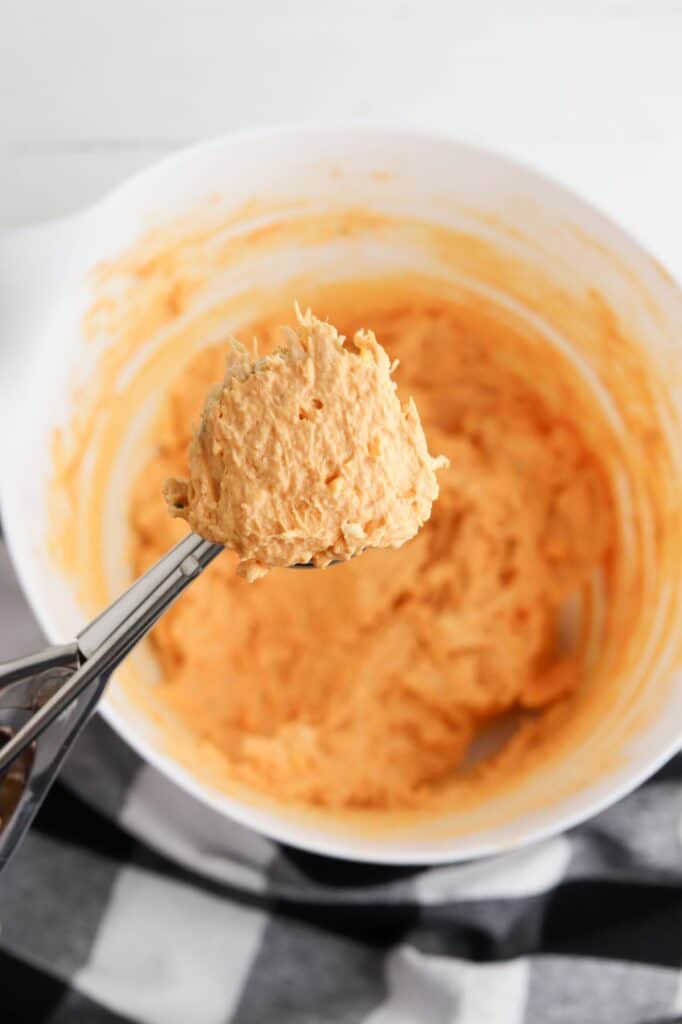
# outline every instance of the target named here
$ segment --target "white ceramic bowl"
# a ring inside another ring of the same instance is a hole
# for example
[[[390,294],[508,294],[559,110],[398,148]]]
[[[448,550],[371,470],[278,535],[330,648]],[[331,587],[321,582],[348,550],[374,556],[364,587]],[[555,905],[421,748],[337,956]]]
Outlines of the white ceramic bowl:
[[[256,195],[294,206],[300,200],[327,208],[355,205],[459,228],[488,239],[517,227],[515,244],[547,267],[573,268],[576,295],[597,286],[612,308],[638,325],[643,347],[670,352],[682,336],[682,296],[653,260],[620,230],[570,193],[529,170],[494,155],[430,135],[358,126],[328,128],[296,126],[236,135],[181,152],[129,181],[92,207],[71,218],[5,235],[0,241],[0,374],[2,515],[11,555],[31,604],[48,636],[55,641],[71,638],[87,617],[46,553],[47,495],[52,430],[68,416],[70,383],[75,365],[88,366],[80,320],[88,300],[87,272],[101,260],[115,256],[138,237],[152,217],[161,220],[183,214],[211,194],[219,193],[237,208]],[[640,712],[641,725],[624,732],[616,758],[609,746],[619,729],[596,730],[594,743],[604,755],[604,768],[584,779],[569,754],[558,768],[564,786],[548,779],[545,800],[510,812],[503,807],[459,822],[422,822],[418,828],[365,835],[214,791],[169,757],[138,710],[115,693],[114,679],[100,712],[127,743],[177,785],[213,809],[270,836],[320,853],[387,863],[434,862],[472,858],[509,849],[556,832],[598,811],[638,784],[678,748],[682,730],[682,673],[671,679],[660,666],[630,691],[622,716]],[[419,253],[364,241],[359,248],[339,251],[320,263],[331,276],[351,260],[354,271],[422,267]],[[290,265],[300,270],[301,253],[288,253]],[[305,259],[322,258],[312,247]],[[678,413],[680,396],[670,393]]]

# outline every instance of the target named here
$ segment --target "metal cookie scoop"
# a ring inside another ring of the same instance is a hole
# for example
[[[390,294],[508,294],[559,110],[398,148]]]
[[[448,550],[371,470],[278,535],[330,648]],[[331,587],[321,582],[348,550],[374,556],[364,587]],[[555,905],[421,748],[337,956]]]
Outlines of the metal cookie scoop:
[[[93,712],[112,672],[192,580],[224,549],[192,533],[179,543],[82,631],[74,642],[46,649],[18,660],[0,664],[0,869],[4,866],[25,833],[74,742]],[[293,568],[315,568],[310,563]]]

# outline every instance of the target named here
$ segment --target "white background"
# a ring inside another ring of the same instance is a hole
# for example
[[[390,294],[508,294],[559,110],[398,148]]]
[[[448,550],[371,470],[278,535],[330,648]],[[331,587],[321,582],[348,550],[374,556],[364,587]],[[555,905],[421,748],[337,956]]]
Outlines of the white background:
[[[675,0],[466,0],[321,0],[0,0],[0,228],[60,215],[94,200],[116,182],[181,145],[237,128],[296,119],[376,119],[431,126],[529,161],[587,195],[633,231],[682,278],[682,2]]]

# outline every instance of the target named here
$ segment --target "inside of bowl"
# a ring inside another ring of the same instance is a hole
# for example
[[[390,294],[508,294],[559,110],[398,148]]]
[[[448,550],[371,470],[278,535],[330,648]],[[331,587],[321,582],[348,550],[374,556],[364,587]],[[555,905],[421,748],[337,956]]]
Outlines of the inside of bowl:
[[[341,169],[335,155],[311,163],[295,185],[283,175],[250,203],[236,203],[231,192],[200,198],[219,161],[190,178],[196,201],[162,217],[151,231],[140,230],[119,247],[99,241],[99,266],[63,316],[75,340],[61,403],[46,402],[45,435],[52,437],[56,418],[63,432],[52,454],[49,525],[53,589],[35,587],[33,597],[52,633],[62,634],[113,598],[131,578],[129,512],[133,481],[150,456],[150,429],[167,389],[197,353],[269,311],[286,310],[294,298],[329,308],[366,287],[379,305],[402,294],[439,296],[478,309],[483,321],[502,323],[519,341],[502,354],[512,372],[527,376],[550,408],[564,411],[602,458],[616,515],[613,555],[567,611],[563,642],[580,644],[586,677],[550,742],[538,745],[490,782],[464,780],[447,805],[421,813],[335,813],[278,804],[222,776],[207,745],[154,705],[158,666],[148,645],[141,648],[112,685],[105,707],[112,723],[152,762],[200,798],[273,835],[321,850],[387,860],[465,857],[508,847],[566,824],[633,784],[676,740],[671,720],[682,708],[682,686],[676,673],[680,651],[680,534],[676,516],[680,484],[678,346],[682,307],[677,290],[649,258],[605,221],[553,186],[484,154],[425,143],[419,173],[411,175],[409,146],[398,141],[352,157]],[[100,226],[136,201],[123,193],[98,215]],[[498,749],[518,723],[501,723],[489,743]],[[139,206],[152,206],[153,181],[142,186]],[[83,248],[90,260],[94,242]]]

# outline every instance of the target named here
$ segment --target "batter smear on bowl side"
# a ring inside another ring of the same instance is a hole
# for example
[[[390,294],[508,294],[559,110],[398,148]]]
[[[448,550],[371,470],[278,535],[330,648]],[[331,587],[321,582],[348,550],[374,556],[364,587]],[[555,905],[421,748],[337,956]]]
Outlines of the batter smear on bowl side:
[[[296,328],[282,328],[286,345],[253,362],[240,342],[231,339],[225,381],[209,393],[204,406],[200,427],[190,446],[190,481],[170,478],[163,488],[170,514],[187,520],[195,532],[238,553],[238,572],[252,582],[273,567],[307,563],[323,568],[335,560],[347,560],[368,548],[399,547],[414,536],[429,517],[439,490],[435,471],[448,465],[446,457],[431,458],[414,400],[399,402],[388,356],[371,331],[357,330],[349,348],[334,326],[296,308],[298,322]]]

